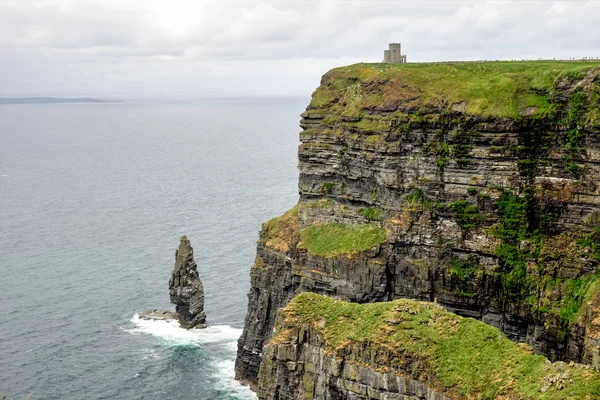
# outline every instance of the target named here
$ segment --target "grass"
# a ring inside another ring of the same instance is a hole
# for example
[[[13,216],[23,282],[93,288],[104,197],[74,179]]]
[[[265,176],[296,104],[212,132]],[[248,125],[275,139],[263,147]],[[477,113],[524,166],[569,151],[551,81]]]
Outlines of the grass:
[[[459,399],[555,399],[574,398],[578,399],[595,398],[600,394],[600,374],[581,365],[549,364],[544,357],[531,354],[529,349],[511,342],[495,328],[470,318],[462,318],[446,311],[436,304],[404,300],[383,303],[363,304],[350,303],[310,293],[301,293],[282,312],[272,344],[297,340],[298,330],[309,326],[324,338],[326,354],[331,357],[343,357],[356,348],[364,349],[371,348],[372,357],[362,357],[365,365],[381,372],[391,368],[406,375],[419,376],[431,387],[444,386],[449,397]],[[557,377],[566,387],[561,390],[556,382],[551,382]],[[560,374],[566,374],[567,379],[560,379]]]
[[[282,216],[274,218],[263,224],[261,233],[260,234],[259,242],[264,244],[277,250],[285,252],[289,250],[293,242],[297,240],[298,236],[298,206],[296,205]]]
[[[357,212],[362,215],[369,220],[380,220],[382,217],[384,212],[382,209],[374,207],[371,207],[367,208],[358,208]]]
[[[576,322],[580,315],[581,308],[584,303],[584,300],[600,290],[600,269],[594,274],[581,277],[577,279],[571,279],[567,281],[566,286],[565,296],[563,297],[559,311],[561,319],[572,323]]]
[[[502,309],[526,302],[534,314],[541,316],[547,321],[553,318],[559,329],[559,333],[564,336],[569,332],[570,325],[577,323],[582,311],[586,309],[586,298],[600,290],[600,270],[593,274],[584,274],[580,271],[580,276],[564,278],[555,276],[552,259],[560,259],[574,269],[574,262],[567,259],[567,253],[556,252],[548,236],[540,233],[540,219],[548,217],[537,201],[535,196],[529,195],[516,196],[503,190],[496,204],[498,208],[499,222],[492,231],[493,235],[502,241],[494,250],[500,264],[495,273],[499,283],[499,301]],[[578,239],[572,234],[567,241],[576,245],[567,252],[575,259],[584,257],[591,261],[600,261],[600,227],[596,227],[587,235]],[[528,270],[528,266],[533,270],[532,265],[536,265],[535,272]],[[558,242],[565,246],[565,242]]]
[[[379,106],[385,103],[405,102],[415,106],[465,104],[465,113],[473,115],[519,118],[527,111],[528,107],[534,107],[537,115],[545,115],[554,112],[555,105],[550,102],[557,78],[580,79],[586,70],[600,67],[600,63],[593,62],[587,63],[563,61],[520,61],[516,62],[427,63],[403,64],[362,63],[334,69],[330,71],[324,76],[322,85],[315,91],[311,104],[313,108],[328,108],[338,99],[338,104],[342,104],[344,113],[356,117],[360,115],[361,110]],[[386,82],[379,86],[381,91],[371,91],[363,89],[376,82]],[[597,118],[599,106],[589,110],[590,118]]]
[[[455,276],[462,281],[468,282],[476,273],[476,268],[467,261],[461,259],[454,256],[451,261],[449,271],[452,276]]]
[[[386,231],[374,225],[366,224],[325,224],[305,227],[300,233],[300,242],[297,247],[305,248],[312,254],[317,256],[332,257],[336,257],[342,255],[352,255],[375,247],[383,243],[386,239]]]
[[[478,207],[470,204],[467,200],[460,200],[450,204],[449,208],[455,214],[455,218],[459,226],[464,230],[468,230],[473,229],[477,226],[477,222],[483,218],[479,213]]]
[[[587,235],[582,239],[577,241],[577,244],[583,248],[588,249],[591,258],[596,259],[594,260],[600,261],[600,226],[596,226],[592,231],[592,232]]]
[[[330,182],[325,182],[321,184],[322,191],[327,194],[330,194],[337,185],[336,183]]]
[[[370,135],[365,138],[365,143],[373,144],[377,144],[385,142],[384,141],[381,135]]]
[[[335,203],[334,200],[330,199],[319,199],[321,200],[316,200],[312,202],[306,204],[307,209],[308,208],[317,209],[328,209],[333,208]]]

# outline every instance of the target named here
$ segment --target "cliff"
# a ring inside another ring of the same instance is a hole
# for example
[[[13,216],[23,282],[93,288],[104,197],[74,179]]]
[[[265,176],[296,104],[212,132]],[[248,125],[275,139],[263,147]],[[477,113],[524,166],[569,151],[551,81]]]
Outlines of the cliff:
[[[244,330],[239,342],[235,376],[255,386],[263,350],[271,337],[277,311],[300,292],[313,292],[359,303],[380,302],[403,298],[437,302],[451,312],[478,319],[503,331],[512,341],[529,343],[536,352],[554,360],[578,361],[600,367],[600,64],[574,62],[489,62],[446,64],[359,64],[332,70],[325,75],[302,116],[299,153],[299,202],[291,211],[264,224],[257,247],[257,257],[251,271],[251,286]]]
[[[533,399],[596,398],[600,393],[600,375],[589,366],[559,362],[553,364],[543,357],[531,354],[531,349],[511,342],[495,328],[470,318],[463,318],[448,312],[437,304],[405,300],[364,305],[349,303],[314,294],[305,293],[298,296],[285,308],[279,312],[272,341],[265,349],[259,375],[258,394],[259,399],[378,399],[407,398],[419,400],[480,399]]]

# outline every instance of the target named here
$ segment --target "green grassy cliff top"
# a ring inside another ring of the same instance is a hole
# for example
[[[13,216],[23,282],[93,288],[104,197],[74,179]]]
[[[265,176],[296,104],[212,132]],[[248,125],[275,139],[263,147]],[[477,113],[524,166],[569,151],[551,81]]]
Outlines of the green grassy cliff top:
[[[558,104],[566,102],[572,93],[580,90],[584,92],[589,104],[593,102],[588,119],[598,120],[599,116],[600,90],[600,62],[552,61],[520,61],[512,62],[417,63],[411,64],[362,63],[333,69],[324,75],[320,86],[314,93],[310,108],[318,109],[341,106],[344,113],[352,113],[352,109],[358,113],[361,109],[380,108],[391,110],[401,107],[415,109],[434,107],[454,108],[471,115],[518,118],[524,115],[552,113]]]
[[[496,329],[472,318],[463,318],[448,312],[437,304],[403,300],[382,303],[360,304],[346,302],[310,293],[301,293],[281,312],[272,343],[279,343],[293,340],[299,328],[309,325],[324,337],[327,355],[340,356],[360,343],[375,346],[380,346],[394,354],[385,366],[379,358],[372,359],[369,366],[375,369],[395,368],[402,371],[403,366],[416,375],[434,377],[431,384],[443,386],[455,398],[504,399],[597,399],[600,394],[600,375],[589,366],[560,363],[551,364],[542,356],[533,355],[527,347],[513,343]]]

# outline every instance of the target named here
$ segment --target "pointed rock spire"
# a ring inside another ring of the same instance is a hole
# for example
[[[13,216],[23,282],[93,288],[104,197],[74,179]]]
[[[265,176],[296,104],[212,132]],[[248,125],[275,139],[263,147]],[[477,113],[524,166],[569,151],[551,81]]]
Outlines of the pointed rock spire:
[[[204,295],[203,285],[199,277],[196,264],[193,257],[193,249],[188,238],[182,235],[179,247],[175,254],[175,263],[169,285],[170,302],[176,305],[176,310],[183,328],[200,328],[205,327]]]

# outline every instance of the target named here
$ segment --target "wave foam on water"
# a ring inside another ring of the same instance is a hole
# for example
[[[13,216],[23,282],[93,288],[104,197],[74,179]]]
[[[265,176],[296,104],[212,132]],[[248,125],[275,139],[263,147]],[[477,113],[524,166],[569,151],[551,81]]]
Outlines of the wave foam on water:
[[[237,399],[256,399],[255,393],[234,379],[234,360],[237,348],[237,341],[243,330],[226,325],[216,325],[201,329],[185,330],[176,320],[153,320],[141,319],[136,313],[130,321],[135,327],[124,330],[132,334],[149,334],[163,340],[171,346],[190,345],[200,347],[217,347],[225,352],[221,355],[211,360],[213,376],[218,379],[218,389],[227,393]]]
[[[236,328],[226,325],[216,325],[201,329],[195,329],[191,331],[196,335],[200,343],[207,344],[220,344],[225,348],[235,354],[237,350],[237,341],[242,333],[242,329]]]
[[[150,320],[140,318],[138,314],[135,314],[131,320],[135,327],[124,330],[133,334],[145,333],[163,339],[170,345],[187,345],[200,346],[201,344],[196,335],[191,331],[181,328],[179,323],[174,320]]]
[[[247,386],[242,385],[242,384],[234,379],[234,366],[235,362],[232,360],[221,360],[215,362],[215,373],[219,378],[219,387],[217,388],[232,394],[236,395],[236,398],[243,399],[257,399],[256,394]]]

